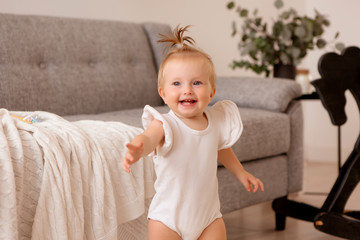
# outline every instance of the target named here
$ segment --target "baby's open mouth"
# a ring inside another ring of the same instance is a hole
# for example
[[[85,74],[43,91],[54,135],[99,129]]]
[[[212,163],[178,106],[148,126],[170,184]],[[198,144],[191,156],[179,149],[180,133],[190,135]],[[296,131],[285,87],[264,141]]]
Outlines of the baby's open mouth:
[[[193,104],[197,102],[196,100],[192,99],[186,99],[178,101],[182,104]]]

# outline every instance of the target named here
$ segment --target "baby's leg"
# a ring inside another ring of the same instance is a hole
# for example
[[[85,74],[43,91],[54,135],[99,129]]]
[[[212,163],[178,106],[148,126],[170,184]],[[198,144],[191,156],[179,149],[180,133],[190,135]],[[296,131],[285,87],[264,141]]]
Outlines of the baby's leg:
[[[198,240],[226,240],[226,231],[224,222],[222,218],[217,218],[207,227],[204,230],[200,236]]]
[[[169,228],[161,222],[159,221],[151,220],[150,218],[148,225],[148,240],[181,240],[181,237],[174,231]]]

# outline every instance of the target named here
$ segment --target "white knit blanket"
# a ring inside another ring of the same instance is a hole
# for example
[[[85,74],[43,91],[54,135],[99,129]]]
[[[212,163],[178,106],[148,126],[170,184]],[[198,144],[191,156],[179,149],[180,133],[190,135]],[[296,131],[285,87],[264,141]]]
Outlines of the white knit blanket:
[[[0,239],[77,239],[117,239],[120,225],[144,214],[144,200],[151,197],[154,193],[153,185],[154,179],[152,160],[145,158],[132,166],[131,175],[122,170],[122,160],[126,143],[143,130],[117,122],[85,121],[69,122],[58,116],[47,112],[34,112],[43,122],[30,124],[14,118],[11,114],[24,117],[30,113],[26,112],[9,112],[4,109],[0,109],[0,209]]]

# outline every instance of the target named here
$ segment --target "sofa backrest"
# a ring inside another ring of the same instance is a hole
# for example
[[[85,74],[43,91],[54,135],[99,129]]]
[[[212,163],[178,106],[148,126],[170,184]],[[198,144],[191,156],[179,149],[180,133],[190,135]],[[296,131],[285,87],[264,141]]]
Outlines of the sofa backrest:
[[[141,107],[147,104],[156,106],[163,104],[157,92],[157,62],[161,61],[159,53],[159,46],[154,45],[154,36],[147,36],[158,30],[170,29],[167,25],[145,24],[98,20],[78,19],[55,17],[0,14],[0,108],[17,111],[32,111],[36,110],[49,111],[60,115],[89,114]]]

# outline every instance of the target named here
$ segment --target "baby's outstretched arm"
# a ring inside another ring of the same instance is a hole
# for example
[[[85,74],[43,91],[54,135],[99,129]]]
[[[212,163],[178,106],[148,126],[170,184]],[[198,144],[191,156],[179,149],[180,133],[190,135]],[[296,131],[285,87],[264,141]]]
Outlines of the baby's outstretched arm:
[[[164,141],[164,132],[162,122],[158,120],[154,119],[149,125],[145,131],[134,138],[131,143],[126,144],[127,149],[123,161],[123,168],[126,172],[130,172],[131,165],[138,161],[142,157],[146,156],[150,153],[154,151],[156,147],[161,146]]]
[[[247,190],[248,191],[255,192],[259,189],[264,192],[264,186],[261,180],[255,177],[244,169],[242,165],[236,156],[231,148],[226,148],[228,149],[223,149],[218,151],[218,159],[232,174],[236,176],[238,180],[242,183]]]

